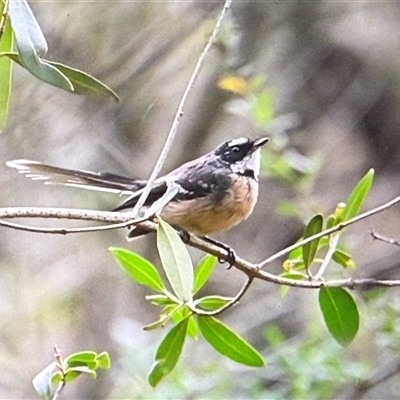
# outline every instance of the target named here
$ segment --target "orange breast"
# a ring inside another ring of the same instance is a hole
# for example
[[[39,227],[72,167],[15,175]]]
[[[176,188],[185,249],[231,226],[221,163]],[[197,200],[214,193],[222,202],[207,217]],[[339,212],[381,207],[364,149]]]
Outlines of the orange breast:
[[[252,212],[256,203],[258,194],[258,183],[254,180],[239,176],[233,185],[234,189],[229,189],[223,199],[217,204],[209,197],[172,203],[167,205],[161,213],[161,217],[170,224],[178,226],[198,236],[206,236],[210,234],[225,231],[245,220]]]

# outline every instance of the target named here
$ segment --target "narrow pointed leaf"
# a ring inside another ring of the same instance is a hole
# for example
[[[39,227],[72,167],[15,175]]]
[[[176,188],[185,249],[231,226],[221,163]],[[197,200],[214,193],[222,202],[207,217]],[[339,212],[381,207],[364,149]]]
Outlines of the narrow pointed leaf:
[[[196,294],[204,285],[208,280],[212,273],[216,265],[218,260],[215,256],[208,255],[202,259],[196,269],[195,276],[195,280],[194,285],[193,294]]]
[[[356,303],[350,294],[345,289],[337,287],[339,288],[321,288],[319,292],[319,304],[326,324],[329,331],[338,343],[343,346],[349,345],[357,334],[359,326],[359,315]]]
[[[105,96],[110,96],[118,101],[119,99],[118,95],[109,87],[94,77],[80,70],[55,62],[47,60],[42,60],[42,61],[55,68],[65,75],[69,79],[73,86],[74,90],[74,94],[82,95]],[[12,60],[21,66],[26,68],[22,62],[18,53],[11,52],[7,52],[0,55],[5,56]]]
[[[14,33],[21,62],[33,75],[43,81],[73,93],[74,89],[72,84],[65,75],[56,68],[40,58],[47,52],[47,44],[36,20],[26,1],[22,0],[20,1],[10,1],[9,12]]]
[[[161,328],[165,326],[166,324],[174,315],[181,307],[180,303],[175,305],[172,305],[165,308],[164,312],[163,312],[158,320],[152,323],[145,326],[144,326],[143,330],[148,331],[149,331]]]
[[[31,51],[33,49],[25,49],[18,46],[19,55],[21,62],[22,66],[25,68],[37,78],[51,85],[70,92],[74,92],[74,87],[70,81],[63,73],[46,61],[39,58],[35,53]]]
[[[202,334],[212,347],[225,356],[237,362],[248,366],[257,367],[264,366],[264,361],[261,355],[248,343],[241,337],[217,319],[210,317],[199,316],[197,319],[200,330]]]
[[[157,231],[157,245],[164,270],[173,290],[178,298],[185,302],[189,301],[192,297],[192,292],[194,281],[194,276],[192,263],[188,251],[176,231],[170,225],[160,219]]]
[[[16,36],[17,43],[23,47],[27,47],[32,48],[39,57],[43,57],[46,53],[48,48],[46,40],[36,19],[26,0],[11,0],[9,3],[9,13],[11,20],[13,29]]]
[[[195,340],[198,340],[199,334],[199,330],[197,322],[197,319],[192,315],[190,316],[189,317],[189,321],[188,325],[187,334],[188,336]]]
[[[172,328],[163,340],[157,351],[153,367],[148,379],[151,386],[154,387],[173,370],[177,363],[181,354],[185,339],[188,325],[189,318],[186,318]]]
[[[159,306],[163,306],[177,304],[167,296],[162,294],[158,294],[156,295],[151,295],[145,296],[146,300],[147,300],[154,305]]]
[[[318,250],[319,239],[316,239],[302,246],[302,251],[305,267],[308,268],[313,262],[315,257]],[[323,218],[321,214],[316,214],[310,221],[307,226],[305,230],[304,239],[305,239],[321,232],[323,227]]]
[[[50,65],[56,68],[68,78],[72,84],[74,89],[74,94],[85,95],[92,95],[112,97],[117,101],[119,101],[118,95],[109,87],[103,83],[99,80],[87,73],[82,71],[60,63],[51,61],[45,61]]]
[[[156,291],[163,292],[165,288],[161,277],[154,265],[139,255],[123,248],[109,248],[114,258],[123,270],[135,281]]]
[[[370,169],[365,176],[361,179],[352,192],[347,200],[345,208],[342,215],[342,220],[345,221],[357,216],[371,188],[373,182],[374,174],[374,170]]]
[[[204,310],[213,311],[217,310],[225,306],[229,303],[233,301],[233,297],[228,297],[218,296],[214,295],[216,296],[206,296],[199,299],[194,302],[194,305]]]
[[[0,134],[5,127],[8,119],[9,103],[11,94],[12,72],[12,63],[9,59],[4,57],[0,57]],[[7,20],[5,25],[5,29],[2,37],[0,41],[0,54],[4,52],[8,52],[12,50],[13,44],[13,32],[9,20]],[[1,6],[0,8],[0,16],[2,13]]]

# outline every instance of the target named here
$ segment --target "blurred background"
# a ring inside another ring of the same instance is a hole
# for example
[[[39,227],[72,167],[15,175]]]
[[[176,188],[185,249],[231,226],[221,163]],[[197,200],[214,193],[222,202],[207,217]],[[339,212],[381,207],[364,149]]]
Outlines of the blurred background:
[[[158,310],[143,298],[150,292],[129,281],[110,256],[109,246],[127,247],[159,264],[153,235],[127,243],[125,230],[62,236],[28,233],[1,228],[0,291],[0,399],[37,398],[30,380],[53,360],[53,345],[58,345],[64,355],[83,350],[109,351],[113,369],[100,372],[96,382],[84,377],[66,387],[63,398],[101,399],[302,398],[399,398],[400,336],[398,289],[352,292],[360,305],[361,327],[355,342],[344,350],[327,333],[317,306],[317,292],[293,288],[284,299],[278,286],[256,281],[241,303],[223,315],[221,319],[251,342],[266,357],[267,367],[255,370],[241,367],[217,354],[203,341],[187,343],[179,367],[154,390],[146,382],[158,345],[166,331],[143,332],[142,327],[158,319]],[[218,42],[209,55],[189,99],[174,145],[164,168],[165,172],[212,149],[223,141],[234,137],[270,135],[271,141],[264,153],[259,202],[253,215],[241,225],[216,238],[231,245],[240,256],[256,263],[300,238],[305,224],[315,212],[332,213],[370,167],[376,168],[376,180],[366,208],[377,206],[399,194],[400,148],[398,130],[400,115],[400,4],[396,2],[302,2],[233,2]],[[141,179],[148,177],[156,161],[193,68],[213,28],[224,2],[217,1],[105,2],[29,2],[49,43],[48,58],[90,73],[113,88],[120,97],[120,102],[72,95],[40,82],[16,65],[9,124],[0,139],[2,206],[46,206],[110,210],[122,201],[116,196],[69,188],[45,186],[23,178],[4,166],[5,161],[23,157],[65,167],[112,172]],[[351,276],[399,279],[399,253],[395,246],[372,240],[370,230],[400,240],[398,207],[362,222],[348,230],[345,245],[352,253],[357,266]],[[204,293],[233,296],[244,282],[244,275],[221,264]],[[348,277],[349,272],[332,265],[328,278]],[[72,226],[63,221],[24,221],[42,226]],[[269,267],[270,272],[281,273],[282,259]],[[195,262],[204,254],[191,249]]]

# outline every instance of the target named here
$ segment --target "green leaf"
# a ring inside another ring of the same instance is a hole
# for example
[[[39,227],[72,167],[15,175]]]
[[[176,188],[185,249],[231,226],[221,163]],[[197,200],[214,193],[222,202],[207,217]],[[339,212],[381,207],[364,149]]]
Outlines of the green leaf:
[[[208,280],[212,273],[218,261],[217,257],[210,255],[206,255],[200,262],[196,269],[194,285],[193,294],[196,294],[204,285]]]
[[[12,72],[12,63],[10,59],[4,58],[0,58],[0,133],[5,127],[8,119],[9,103],[11,94]],[[7,20],[5,25],[5,29],[2,37],[0,41],[0,54],[3,52],[8,52],[12,50],[13,46],[13,32],[9,20]],[[2,11],[0,9],[0,15],[2,15]]]
[[[315,257],[318,250],[319,239],[316,239],[302,246],[302,251],[305,267],[308,268],[313,262]],[[323,225],[323,218],[321,214],[316,214],[310,221],[307,226],[305,230],[304,239],[305,239],[321,232]]]
[[[176,231],[159,217],[159,222],[157,230],[157,246],[165,273],[177,297],[184,302],[188,302],[192,297],[192,292],[194,281],[194,275],[192,263],[188,251]]]
[[[361,179],[352,192],[347,200],[345,208],[343,212],[342,219],[344,222],[358,215],[359,212],[371,188],[373,182],[374,174],[374,170],[370,169],[365,176]]]
[[[65,65],[60,63],[47,60],[41,60],[49,65],[54,67],[66,76],[72,84],[74,89],[74,93],[79,95],[110,96],[118,101],[119,99],[118,95],[109,87],[94,77],[82,71]],[[6,56],[23,67],[25,67],[17,53],[8,52],[1,55]]]
[[[234,299],[230,297],[217,296],[215,295],[213,296],[206,296],[199,299],[194,302],[194,305],[204,310],[208,310],[213,311],[217,310],[223,307]]]
[[[288,260],[297,260],[301,258],[302,260],[302,249],[301,247],[297,247],[294,249],[289,253]],[[298,242],[302,240],[302,238],[301,237],[298,241]]]
[[[53,66],[63,73],[70,81],[73,85],[74,89],[74,93],[81,95],[94,95],[112,97],[117,101],[119,101],[118,95],[109,87],[94,77],[82,71],[65,65],[57,62],[46,61],[49,65]]]
[[[187,335],[189,335],[192,339],[197,340],[198,340],[199,332],[199,330],[196,318],[192,315],[190,315],[189,318],[188,328],[187,331]]]
[[[181,304],[177,304],[175,305],[171,304],[171,305],[166,307],[164,312],[163,312],[158,320],[152,323],[145,326],[144,326],[143,330],[148,331],[158,329],[164,327],[166,324],[173,316],[182,306]]]
[[[72,367],[67,369],[65,376],[65,382],[70,382],[74,380],[78,377],[83,373],[89,374],[94,380],[97,376],[97,373],[92,369],[86,366],[75,366],[77,367]]]
[[[123,270],[134,280],[140,284],[148,287],[156,291],[163,292],[165,291],[165,287],[161,277],[154,265],[139,255],[123,248],[109,248],[114,258]]]
[[[26,0],[21,0],[17,1],[10,1],[9,6],[9,13],[13,29],[16,36],[17,43],[19,43],[24,46],[32,48],[39,57],[44,56],[47,52],[48,48],[46,40],[37,21],[32,12]]]
[[[54,373],[51,378],[51,383],[57,385],[61,383],[63,379],[63,373],[62,375],[61,371],[58,371]]]
[[[357,334],[359,326],[359,315],[356,303],[355,302],[352,297],[345,289],[337,287],[338,288],[321,288],[319,292],[319,304],[326,324],[329,331],[338,343],[343,346],[349,345]]]
[[[73,93],[74,89],[72,84],[67,77],[56,68],[40,58],[47,52],[47,44],[38,24],[26,0],[20,1],[11,1],[9,4],[9,12],[14,33],[21,62],[31,73],[39,79],[52,85]]]
[[[330,215],[326,220],[326,229],[329,229],[336,225],[337,225],[337,219],[335,215]]]
[[[57,369],[56,364],[54,362],[48,366],[33,378],[32,383],[36,391],[42,398],[47,399],[51,399],[51,385],[53,372]]]
[[[97,353],[92,351],[82,351],[84,352],[80,352],[72,354],[66,358],[65,357],[64,363],[69,366],[70,365],[77,362],[86,363],[95,361],[96,357],[97,357]]]
[[[160,295],[151,295],[145,296],[146,299],[154,305],[158,306],[162,306],[176,304],[176,303],[167,296],[162,294],[158,294]]]
[[[97,367],[103,369],[109,369],[111,366],[111,361],[108,353],[107,352],[103,352],[99,354],[96,357],[97,365],[98,363]]]
[[[193,318],[193,314],[192,310],[189,307],[185,306],[184,307],[180,307],[180,309],[172,315],[172,319],[175,323],[176,324],[183,320],[189,317],[189,321],[187,331],[187,335],[196,340],[198,339],[199,331],[196,319]]]
[[[340,250],[336,250],[332,255],[332,259],[338,264],[342,266],[347,269],[350,269],[355,268],[355,264],[353,259],[352,259],[350,255]]]
[[[186,318],[170,330],[160,345],[157,351],[153,367],[148,379],[151,386],[154,387],[173,370],[177,363],[181,354],[185,339],[188,325],[189,318]]]
[[[213,348],[225,356],[237,362],[248,366],[257,367],[264,366],[264,361],[262,357],[251,345],[221,322],[213,317],[198,316],[197,321],[201,332],[204,337],[210,344]]]

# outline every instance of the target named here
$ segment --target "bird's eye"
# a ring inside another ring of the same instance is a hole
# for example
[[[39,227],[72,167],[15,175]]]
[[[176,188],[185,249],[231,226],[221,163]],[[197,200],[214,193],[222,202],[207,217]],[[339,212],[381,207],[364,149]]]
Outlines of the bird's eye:
[[[234,146],[231,151],[234,153],[238,153],[240,150],[241,149],[237,146]]]

